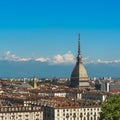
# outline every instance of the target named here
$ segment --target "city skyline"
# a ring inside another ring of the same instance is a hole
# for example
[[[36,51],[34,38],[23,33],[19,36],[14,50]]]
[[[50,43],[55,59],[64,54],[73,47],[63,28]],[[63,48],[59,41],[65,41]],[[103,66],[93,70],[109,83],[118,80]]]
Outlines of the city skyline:
[[[76,60],[77,52],[77,39],[79,31],[81,35],[81,51],[83,58],[85,64],[104,64],[110,66],[104,69],[108,69],[111,66],[118,69],[120,61],[119,51],[120,51],[119,45],[120,43],[120,14],[119,1],[112,1],[114,0],[108,1],[109,0],[103,1],[94,1],[96,0],[88,1],[89,0],[81,1],[58,1],[53,0],[51,1],[46,0],[44,1],[27,1],[29,0],[23,1],[17,1],[13,0],[11,1],[8,0],[0,2],[0,46],[0,62],[5,61],[22,62],[28,62],[35,61],[33,62],[47,63],[48,66],[55,65],[63,66],[67,65],[74,66]],[[28,68],[27,63],[26,63],[26,67]],[[112,65],[117,63],[118,65]]]

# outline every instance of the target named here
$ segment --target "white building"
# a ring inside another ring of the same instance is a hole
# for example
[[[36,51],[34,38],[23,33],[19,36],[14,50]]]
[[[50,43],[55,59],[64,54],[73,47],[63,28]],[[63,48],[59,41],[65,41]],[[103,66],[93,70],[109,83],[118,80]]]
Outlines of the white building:
[[[101,109],[100,105],[96,103],[86,102],[81,102],[83,103],[79,102],[62,102],[58,103],[54,103],[45,107],[44,108],[44,120],[99,120],[100,116]]]
[[[61,97],[66,97],[66,91],[62,91],[61,89],[61,91],[51,90],[49,91],[40,92],[37,94],[43,96],[56,97],[54,96]]]
[[[109,94],[104,92],[98,91],[87,91],[89,92],[85,91],[87,92],[82,93],[82,99],[89,100],[89,99],[92,100],[98,100],[103,102],[104,101],[105,101],[108,95]]]
[[[28,106],[30,107],[26,106],[28,107],[20,106],[22,107],[18,106],[20,107],[1,107],[0,110],[0,120],[43,120],[43,110],[42,112],[40,107],[34,107],[36,106],[32,107]]]

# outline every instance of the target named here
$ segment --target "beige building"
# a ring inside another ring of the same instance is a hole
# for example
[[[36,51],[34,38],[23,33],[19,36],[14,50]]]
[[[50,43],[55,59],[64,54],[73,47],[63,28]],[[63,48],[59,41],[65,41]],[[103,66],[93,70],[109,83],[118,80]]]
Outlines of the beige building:
[[[44,120],[99,120],[100,116],[101,109],[100,104],[93,102],[78,102],[72,101],[74,102],[67,102],[61,103],[63,102],[58,103],[54,103],[50,105],[45,106],[44,109]]]
[[[82,57],[80,51],[80,35],[79,33],[78,40],[78,54],[76,64],[72,72],[71,77],[71,81],[70,85],[71,87],[84,88],[89,88],[90,84],[89,86],[89,80],[87,72],[84,66],[82,61]]]
[[[111,95],[109,94],[104,92],[98,91],[87,91],[83,93],[82,94],[82,99],[91,100],[98,100],[104,102],[106,100],[107,96]]]
[[[43,120],[43,112],[40,107],[35,107],[37,106],[32,107],[28,106],[30,107],[26,106],[28,107],[20,106],[18,107],[1,107],[0,110],[0,120]]]

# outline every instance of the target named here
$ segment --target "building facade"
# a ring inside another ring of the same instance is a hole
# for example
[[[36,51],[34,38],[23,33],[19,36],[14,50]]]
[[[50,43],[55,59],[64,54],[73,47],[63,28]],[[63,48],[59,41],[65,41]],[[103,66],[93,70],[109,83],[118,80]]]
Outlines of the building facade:
[[[57,105],[56,103],[54,106],[46,106],[44,109],[44,120],[99,120],[100,118],[101,107],[97,105],[91,103],[91,105],[87,105],[79,106],[79,104],[72,104],[68,103],[70,104],[64,104],[66,105],[60,104]]]
[[[41,107],[39,107],[33,106],[35,107],[28,106],[30,107],[26,106],[28,107],[22,106],[18,106],[20,107],[1,107],[0,110],[0,120],[43,120],[43,110],[42,112]]]

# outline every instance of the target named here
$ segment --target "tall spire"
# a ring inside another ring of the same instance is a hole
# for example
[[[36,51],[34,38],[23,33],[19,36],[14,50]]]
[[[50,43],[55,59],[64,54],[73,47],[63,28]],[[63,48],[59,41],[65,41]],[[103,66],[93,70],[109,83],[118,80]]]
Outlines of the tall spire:
[[[80,32],[78,35],[78,52],[76,64],[72,72],[70,82],[71,82],[70,85],[72,87],[87,88],[89,87],[89,82],[87,72],[83,64],[82,59],[80,48]]]
[[[82,58],[80,48],[80,32],[78,35],[78,51],[77,62],[81,63],[80,62],[82,63]]]

